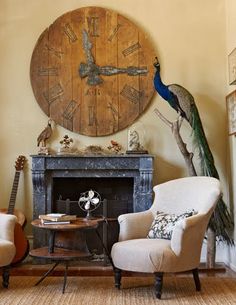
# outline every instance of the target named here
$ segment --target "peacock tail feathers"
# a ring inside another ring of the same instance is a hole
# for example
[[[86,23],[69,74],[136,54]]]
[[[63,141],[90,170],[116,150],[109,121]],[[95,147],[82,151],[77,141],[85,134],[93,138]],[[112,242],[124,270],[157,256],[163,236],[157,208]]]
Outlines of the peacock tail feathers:
[[[210,219],[209,226],[215,233],[216,236],[218,241],[225,242],[229,245],[233,246],[234,245],[234,241],[231,237],[234,225],[233,221],[225,203],[222,198],[220,198],[212,215]]]
[[[214,159],[207,141],[200,117],[196,105],[192,103],[191,108],[191,113],[192,115],[190,120],[190,124],[192,128],[193,138],[195,144],[198,149],[200,162],[202,171],[202,175],[206,176],[210,176],[219,179],[219,175],[216,168],[214,163]],[[231,218],[230,214],[226,205],[222,198],[220,198],[217,204],[210,221],[209,225],[216,235],[219,241],[224,241],[230,245],[235,244],[230,236],[230,231],[233,227],[233,222]]]
[[[214,163],[214,159],[207,141],[205,134],[199,114],[196,106],[195,103],[191,105],[191,115],[190,122],[189,122],[192,128],[193,140],[193,141],[195,145],[198,149],[200,162],[201,165],[202,175],[207,176],[215,177],[215,178],[219,179],[219,176]]]

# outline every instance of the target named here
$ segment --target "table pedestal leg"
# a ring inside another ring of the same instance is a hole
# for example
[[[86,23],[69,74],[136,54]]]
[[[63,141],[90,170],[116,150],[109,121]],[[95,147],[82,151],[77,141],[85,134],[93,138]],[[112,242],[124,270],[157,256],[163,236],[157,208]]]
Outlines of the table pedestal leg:
[[[40,278],[38,282],[36,282],[35,286],[36,286],[44,280],[47,276],[48,275],[54,270],[59,263],[60,262],[56,262],[44,275]]]
[[[64,280],[63,284],[63,288],[62,292],[64,295],[65,289],[65,288],[67,280],[67,275],[68,267],[68,263],[66,260],[65,265]]]

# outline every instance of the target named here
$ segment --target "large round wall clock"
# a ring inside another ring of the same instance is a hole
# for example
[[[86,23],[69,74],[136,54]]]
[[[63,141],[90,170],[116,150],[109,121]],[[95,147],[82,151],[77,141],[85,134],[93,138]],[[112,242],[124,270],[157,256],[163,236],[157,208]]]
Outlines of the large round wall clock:
[[[36,100],[46,115],[65,128],[77,133],[89,136],[103,136],[112,134],[129,126],[140,116],[147,107],[154,93],[153,84],[153,62],[156,55],[152,45],[143,31],[132,22],[118,13],[104,8],[96,7],[85,7],[66,13],[60,17],[42,33],[37,42],[32,55],[31,64],[31,83]]]

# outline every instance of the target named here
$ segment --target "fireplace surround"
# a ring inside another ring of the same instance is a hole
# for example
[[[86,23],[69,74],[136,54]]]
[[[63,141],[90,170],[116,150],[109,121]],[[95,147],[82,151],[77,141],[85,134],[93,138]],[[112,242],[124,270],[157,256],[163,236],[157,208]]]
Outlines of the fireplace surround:
[[[153,156],[148,154],[142,155],[120,155],[50,155],[46,156],[42,155],[32,155],[33,208],[33,218],[37,219],[40,214],[45,214],[55,212],[63,212],[58,206],[59,199],[63,199],[78,200],[80,193],[91,188],[98,190],[102,197],[106,199],[107,203],[107,216],[117,218],[119,214],[129,212],[138,212],[148,209],[152,203]],[[47,235],[41,230],[33,230],[34,242],[34,248],[41,247],[47,245]],[[72,214],[83,216],[79,210],[72,210]],[[112,244],[117,234],[113,235]]]

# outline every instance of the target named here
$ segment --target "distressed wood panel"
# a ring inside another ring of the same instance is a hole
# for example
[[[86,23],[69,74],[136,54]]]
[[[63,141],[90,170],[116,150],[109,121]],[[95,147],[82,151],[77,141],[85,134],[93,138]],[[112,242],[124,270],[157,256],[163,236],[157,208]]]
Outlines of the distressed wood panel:
[[[110,135],[131,125],[145,110],[148,106],[154,93],[153,82],[155,50],[142,29],[126,18],[116,12],[101,7],[85,7],[64,14],[60,17],[42,33],[35,47],[31,61],[31,82],[35,97],[42,110],[59,124],[72,131],[89,136],[99,136]]]

